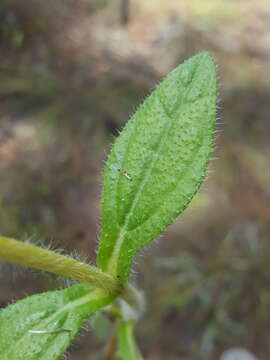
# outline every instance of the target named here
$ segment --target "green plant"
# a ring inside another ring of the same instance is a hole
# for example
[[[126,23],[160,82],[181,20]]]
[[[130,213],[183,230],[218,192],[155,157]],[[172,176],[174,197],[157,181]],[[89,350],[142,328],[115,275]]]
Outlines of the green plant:
[[[35,295],[17,302],[0,311],[0,352],[1,360],[52,360],[60,358],[86,320],[95,312],[102,310],[110,312],[116,318],[119,356],[125,360],[142,359],[133,337],[133,329],[143,310],[143,295],[128,283],[132,260],[139,250],[159,235],[186,208],[202,183],[213,148],[217,92],[215,66],[210,55],[205,52],[193,57],[170,73],[145,101],[125,127],[113,146],[105,168],[102,198],[101,221],[101,232],[97,260],[98,266],[94,267],[52,251],[41,248],[26,242],[21,242],[0,236],[0,260],[28,266],[68,277],[81,283],[64,289]]]

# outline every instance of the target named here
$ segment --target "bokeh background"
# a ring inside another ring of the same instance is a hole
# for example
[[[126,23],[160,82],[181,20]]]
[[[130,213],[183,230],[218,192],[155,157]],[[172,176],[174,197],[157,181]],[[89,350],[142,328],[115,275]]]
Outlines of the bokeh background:
[[[270,163],[270,119],[270,4],[268,0],[65,0],[0,0],[0,234],[24,240],[28,238],[71,252],[75,250],[94,263],[98,236],[100,191],[104,161],[114,137],[156,83],[169,71],[185,59],[202,50],[209,50],[216,59],[219,71],[220,95],[217,143],[215,157],[204,186],[189,208],[167,232],[137,258],[133,279],[147,294],[147,312],[137,328],[137,337],[145,360],[218,360],[222,352],[232,347],[246,347],[262,360],[270,359]],[[32,293],[59,288],[62,280],[40,273],[2,263],[0,271],[0,307]],[[97,321],[98,334],[90,329],[79,337],[69,351],[69,360],[107,359],[105,338],[112,330],[107,318]]]

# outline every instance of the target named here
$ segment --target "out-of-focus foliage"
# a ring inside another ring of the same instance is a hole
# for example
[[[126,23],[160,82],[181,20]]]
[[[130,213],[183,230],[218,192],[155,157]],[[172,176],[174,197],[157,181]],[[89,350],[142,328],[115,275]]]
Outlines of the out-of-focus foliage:
[[[213,248],[203,250],[198,246],[191,247],[187,241],[183,246],[183,251],[177,256],[165,258],[157,258],[154,262],[158,278],[163,278],[157,292],[149,295],[159,300],[157,305],[161,319],[168,323],[169,333],[174,336],[167,335],[163,346],[174,348],[175,355],[185,356],[189,359],[197,358],[199,353],[201,359],[216,358],[218,349],[224,349],[241,344],[248,347],[253,346],[259,354],[260,349],[268,349],[268,342],[267,329],[270,318],[270,296],[269,285],[270,277],[268,269],[269,247],[267,240],[260,237],[259,230],[253,222],[234,229],[221,241]],[[181,332],[177,334],[177,325],[182,324]],[[258,338],[257,331],[263,334]]]
[[[217,139],[217,160],[211,165],[215,172],[209,176],[204,192],[194,200],[193,205],[166,234],[166,240],[146,251],[147,261],[142,261],[144,272],[139,281],[149,297],[148,314],[140,328],[141,346],[146,359],[153,360],[169,359],[217,359],[222,351],[230,347],[248,347],[260,360],[268,359],[270,355],[267,325],[269,321],[269,282],[267,260],[270,254],[269,134],[270,46],[269,24],[270,20],[269,1],[238,0],[128,1],[130,7],[129,22],[124,26],[119,20],[121,1],[73,0],[48,1],[36,0],[1,0],[0,8],[0,232],[10,236],[23,237],[36,235],[68,250],[78,248],[91,258],[96,244],[101,170],[108,144],[147,93],[162,76],[186,58],[202,50],[209,50],[216,58],[220,74],[221,103],[219,128],[223,131]],[[10,267],[2,265],[0,302],[3,306],[12,299],[19,298],[36,291],[52,289],[59,285],[51,278],[36,276],[35,282],[30,282],[27,272],[16,271],[15,279]],[[91,332],[80,345],[72,350],[70,358],[75,360],[88,358],[90,346],[92,358],[101,359],[98,341]],[[26,286],[22,288],[22,278]]]
[[[93,197],[93,186],[98,184],[96,167],[103,155],[106,142],[112,140],[107,137],[115,134],[139,99],[139,94],[146,92],[153,80],[152,70],[145,69],[143,64],[123,63],[121,59],[112,59],[91,39],[94,15],[103,9],[100,3],[95,7],[93,2],[83,1],[76,3],[72,1],[49,2],[33,1],[27,6],[19,1],[1,3],[2,26],[0,34],[1,62],[0,87],[1,113],[1,182],[5,188],[0,197],[1,227],[3,233],[18,237],[22,233],[42,232],[46,233],[57,232],[57,237],[68,241],[74,238],[89,238],[96,220],[89,218],[89,201],[97,201]],[[77,27],[84,20],[89,42],[82,42],[75,37],[84,36]],[[141,80],[130,82],[129,73],[133,74],[141,68]],[[14,47],[15,32],[21,39],[21,43]],[[65,228],[66,222],[72,222],[73,226],[69,229]],[[75,220],[72,209],[76,208],[78,216]],[[81,44],[87,48],[80,50]]]

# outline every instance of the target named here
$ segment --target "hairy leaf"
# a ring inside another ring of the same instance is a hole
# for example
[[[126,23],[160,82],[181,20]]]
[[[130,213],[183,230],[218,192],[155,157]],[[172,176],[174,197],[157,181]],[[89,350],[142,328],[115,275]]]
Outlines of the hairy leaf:
[[[147,99],[126,125],[114,144],[105,168],[102,201],[101,236],[98,257],[99,266],[105,271],[119,278],[123,283],[127,281],[132,258],[140,248],[162,233],[187,206],[199,188],[203,180],[209,160],[213,150],[214,127],[216,114],[216,105],[217,91],[215,66],[210,55],[205,52],[193,57],[172,71]]]
[[[88,285],[83,284],[73,286],[63,290],[53,291],[31,296],[15,303],[0,311],[0,360],[53,360],[60,359],[72,340],[83,324],[91,314],[107,305],[115,299],[105,294],[103,290],[94,290]]]

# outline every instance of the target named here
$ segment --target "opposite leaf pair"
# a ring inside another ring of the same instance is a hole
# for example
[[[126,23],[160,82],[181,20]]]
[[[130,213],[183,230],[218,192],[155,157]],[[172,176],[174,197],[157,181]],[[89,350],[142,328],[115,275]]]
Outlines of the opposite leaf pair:
[[[99,269],[34,246],[6,238],[0,236],[0,260],[8,261],[64,275],[84,283],[62,290],[35,295],[20,301],[0,311],[0,360],[59,360],[75,335],[91,314],[109,305],[118,297],[122,298],[132,306],[137,302],[136,292],[127,284],[133,257],[144,246],[163,232],[187,206],[201,185],[213,148],[217,92],[215,66],[210,55],[206,53],[200,53],[172,71],[146,100],[127,124],[113,146],[104,171],[104,180],[102,196],[101,233],[97,260]],[[119,309],[118,323],[120,356],[124,359],[142,359],[133,340],[133,323],[136,318],[127,316]]]

